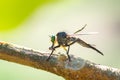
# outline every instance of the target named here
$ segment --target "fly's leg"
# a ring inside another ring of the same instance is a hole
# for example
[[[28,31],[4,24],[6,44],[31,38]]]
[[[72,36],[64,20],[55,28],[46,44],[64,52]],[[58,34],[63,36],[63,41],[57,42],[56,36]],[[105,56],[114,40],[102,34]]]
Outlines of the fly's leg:
[[[54,42],[50,48],[49,46],[49,50],[53,50],[54,44]]]
[[[69,62],[70,60],[71,62],[71,59],[69,55],[69,52],[70,46],[68,46],[67,54]]]
[[[46,61],[49,61],[50,58],[56,48],[60,47],[60,45],[53,47],[52,45],[51,49],[52,47],[52,52],[51,53],[47,59]]]
[[[53,49],[51,53],[47,59],[46,61],[50,61],[49,60],[55,49]]]
[[[54,45],[54,44],[53,42],[51,47],[49,47],[49,50],[52,50],[51,54],[49,56],[46,61],[47,61],[51,58],[50,57],[53,53],[55,49],[53,49]]]
[[[65,45],[68,46],[67,54],[69,62],[70,60],[71,62],[71,59],[69,55],[70,45],[75,44],[73,43],[77,42],[77,39],[75,39],[72,43],[68,44]]]

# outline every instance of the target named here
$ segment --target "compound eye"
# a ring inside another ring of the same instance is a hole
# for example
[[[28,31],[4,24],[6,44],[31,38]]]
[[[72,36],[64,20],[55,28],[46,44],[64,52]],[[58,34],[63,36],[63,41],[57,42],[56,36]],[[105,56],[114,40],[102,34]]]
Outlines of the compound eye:
[[[54,43],[55,41],[55,36],[51,35],[53,36],[49,36],[51,37],[51,42]]]

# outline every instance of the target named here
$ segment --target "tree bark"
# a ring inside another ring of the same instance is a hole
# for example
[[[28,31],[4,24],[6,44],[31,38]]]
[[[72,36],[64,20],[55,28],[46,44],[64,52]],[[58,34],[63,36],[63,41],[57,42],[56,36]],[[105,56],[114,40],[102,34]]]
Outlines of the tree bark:
[[[73,55],[69,56],[71,57],[71,61],[70,63],[66,56],[62,54],[56,55],[52,55],[49,61],[46,61],[46,60],[50,54],[51,53],[44,53],[36,51],[32,49],[22,48],[16,45],[11,44],[4,42],[0,42],[0,59],[6,60],[12,62],[13,62],[24,65],[30,66],[35,68],[44,70],[55,74],[61,76],[66,80],[120,80],[120,70],[118,69],[105,66],[99,64],[93,63],[87,60],[82,59],[79,57],[74,57]]]

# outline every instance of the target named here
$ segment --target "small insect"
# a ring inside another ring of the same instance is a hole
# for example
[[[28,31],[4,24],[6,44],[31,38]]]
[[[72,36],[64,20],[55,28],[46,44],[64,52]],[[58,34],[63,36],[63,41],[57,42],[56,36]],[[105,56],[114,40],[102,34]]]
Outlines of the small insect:
[[[73,37],[69,35],[65,32],[59,32],[56,34],[56,38],[55,36],[50,36],[51,38],[52,46],[48,48],[51,50],[52,50],[52,51],[48,58],[47,57],[47,61],[48,61],[55,50],[55,49],[60,47],[61,45],[66,51],[66,53],[68,57],[68,60],[71,61],[71,59],[69,55],[70,46],[75,43],[77,42],[79,44],[84,47],[90,48],[96,51],[102,55],[105,55],[103,53],[94,47],[90,44],[87,43],[79,38]],[[86,26],[86,25],[79,30],[73,33],[75,34],[83,30]],[[57,44],[59,45],[55,46],[55,42],[59,43]],[[81,35],[85,35],[83,34],[81,34]],[[67,46],[68,49],[66,49]],[[79,35],[80,35],[80,34],[79,34]]]

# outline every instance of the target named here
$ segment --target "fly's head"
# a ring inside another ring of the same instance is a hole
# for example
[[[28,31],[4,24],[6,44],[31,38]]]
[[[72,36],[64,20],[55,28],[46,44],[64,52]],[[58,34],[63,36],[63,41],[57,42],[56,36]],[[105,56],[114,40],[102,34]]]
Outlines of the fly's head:
[[[51,40],[52,44],[52,46],[48,48],[50,49],[48,50],[53,50],[53,47],[55,43],[55,36],[51,35],[53,36],[49,36]]]
[[[55,41],[55,36],[53,34],[51,37],[50,35],[51,42],[54,43]]]

